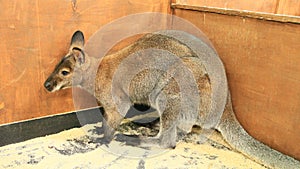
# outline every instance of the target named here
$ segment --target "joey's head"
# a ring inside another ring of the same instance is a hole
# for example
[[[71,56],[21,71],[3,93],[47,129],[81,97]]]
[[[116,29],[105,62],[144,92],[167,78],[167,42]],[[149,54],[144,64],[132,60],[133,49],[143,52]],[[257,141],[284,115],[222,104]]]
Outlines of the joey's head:
[[[80,85],[80,84],[82,80],[82,72],[84,72],[83,67],[85,67],[86,61],[86,57],[87,57],[83,50],[84,42],[84,37],[82,32],[80,31],[76,31],[73,35],[71,41],[69,52],[64,56],[56,66],[54,70],[44,83],[44,87],[50,92],[52,92],[67,88],[74,86]]]

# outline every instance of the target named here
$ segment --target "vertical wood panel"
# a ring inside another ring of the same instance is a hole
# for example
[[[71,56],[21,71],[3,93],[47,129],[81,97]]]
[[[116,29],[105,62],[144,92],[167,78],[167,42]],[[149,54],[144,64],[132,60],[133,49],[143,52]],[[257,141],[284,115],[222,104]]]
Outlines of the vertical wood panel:
[[[299,145],[300,139],[300,127],[299,123],[300,117],[300,56],[300,26],[297,24],[285,24],[254,19],[243,18],[236,16],[231,16],[209,13],[177,9],[174,14],[190,21],[202,30],[208,37],[214,45],[225,65],[233,101],[234,110],[240,122],[251,135],[269,145],[280,151],[300,159],[300,149]]]
[[[276,12],[278,14],[292,15],[296,16],[300,16],[300,1],[298,0],[280,0],[279,3],[278,8]]]
[[[97,30],[103,25],[123,16],[130,14],[144,12],[159,12],[170,13],[169,0],[148,0],[144,1],[132,0],[119,1],[115,0],[104,0],[100,1],[88,0],[67,1],[55,0],[14,0],[8,1],[0,0],[0,27],[1,41],[0,45],[2,57],[0,64],[0,124],[53,114],[65,112],[74,110],[71,90],[66,90],[55,93],[49,93],[44,90],[43,86],[43,82],[51,72],[55,65],[67,51],[70,39],[74,31],[80,29],[85,33],[87,39]]]
[[[176,3],[181,4],[191,5],[200,6],[204,6],[221,8],[225,8],[241,10],[247,10],[251,11],[262,12],[275,13],[276,6],[277,2],[277,0],[258,0],[254,1],[242,0],[176,0]]]

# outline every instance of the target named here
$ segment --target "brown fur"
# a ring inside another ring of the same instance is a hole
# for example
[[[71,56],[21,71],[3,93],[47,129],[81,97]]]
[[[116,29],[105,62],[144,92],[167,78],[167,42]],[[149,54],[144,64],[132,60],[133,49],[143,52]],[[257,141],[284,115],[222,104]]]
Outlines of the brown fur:
[[[235,117],[232,107],[229,92],[225,94],[227,100],[221,120],[217,118],[210,121],[203,120],[209,117],[213,106],[221,100],[212,100],[213,87],[212,76],[216,76],[208,73],[207,68],[219,69],[224,72],[223,67],[212,65],[203,62],[200,56],[187,45],[173,37],[165,35],[159,33],[147,34],[131,45],[115,53],[106,56],[102,58],[99,66],[99,62],[76,48],[83,50],[83,34],[78,31],[73,36],[70,51],[57,66],[45,83],[46,90],[53,91],[73,86],[80,86],[88,91],[96,97],[99,103],[105,110],[105,121],[103,122],[105,138],[109,141],[113,138],[114,131],[120,124],[123,118],[122,113],[118,111],[118,107],[113,99],[111,94],[113,83],[113,78],[120,65],[129,56],[141,50],[152,48],[167,51],[177,56],[193,75],[197,85],[200,98],[197,118],[185,127],[181,128],[181,124],[191,117],[190,113],[182,114],[180,111],[180,104],[181,92],[177,81],[170,74],[176,71],[176,66],[170,68],[170,72],[165,72],[161,70],[145,68],[130,80],[129,93],[123,92],[126,90],[121,82],[119,82],[116,96],[125,100],[121,104],[125,111],[131,106],[135,104],[144,104],[152,107],[156,109],[160,116],[160,132],[156,137],[148,138],[142,138],[138,145],[155,145],[166,148],[175,147],[178,129],[182,129],[183,132],[190,132],[193,125],[198,125],[205,129],[216,129],[220,131],[228,143],[234,148],[251,158],[269,167],[280,168],[299,168],[300,162],[277,151],[270,148],[251,137],[241,126]],[[85,75],[97,68],[96,77],[86,77]],[[65,76],[60,72],[64,69],[68,69],[71,73]],[[76,73],[79,75],[74,82],[71,77]],[[212,50],[208,46],[202,45],[203,50]],[[220,121],[217,126],[213,126],[214,122]],[[227,84],[222,84],[225,89],[227,90]],[[126,77],[124,77],[124,83],[126,83]],[[71,72],[76,69],[77,72]],[[153,95],[152,91],[156,91]],[[163,110],[161,106],[165,106]]]

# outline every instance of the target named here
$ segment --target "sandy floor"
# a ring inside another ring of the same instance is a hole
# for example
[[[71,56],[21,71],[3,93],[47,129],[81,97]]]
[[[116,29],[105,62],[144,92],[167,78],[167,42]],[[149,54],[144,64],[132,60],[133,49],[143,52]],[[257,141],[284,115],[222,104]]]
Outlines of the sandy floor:
[[[246,158],[239,153],[232,151],[217,132],[214,132],[208,140],[202,144],[191,143],[184,141],[179,142],[176,148],[171,150],[155,149],[148,150],[140,148],[124,145],[118,141],[113,141],[107,146],[91,140],[86,136],[97,133],[98,126],[93,125],[89,125],[81,128],[76,128],[56,134],[34,139],[19,143],[0,147],[0,168],[18,168],[23,169],[30,168],[35,168],[39,169],[43,168],[56,169],[60,168],[73,169],[86,169],[117,168],[150,169],[191,169],[195,168],[206,169],[245,169],[249,168],[256,169],[260,169],[264,167]]]

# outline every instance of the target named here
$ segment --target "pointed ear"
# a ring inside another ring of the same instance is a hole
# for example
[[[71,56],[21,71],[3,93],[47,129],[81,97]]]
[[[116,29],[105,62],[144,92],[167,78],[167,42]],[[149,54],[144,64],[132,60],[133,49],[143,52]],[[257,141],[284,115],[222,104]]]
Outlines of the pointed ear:
[[[79,65],[81,65],[85,63],[85,55],[83,51],[79,48],[77,47],[73,47],[72,49],[72,53],[74,56],[77,63],[79,63]]]
[[[75,46],[76,47],[80,49],[83,49],[84,43],[85,43],[84,38],[84,37],[83,33],[79,30],[75,32],[72,37],[71,42],[71,48],[72,50]]]

